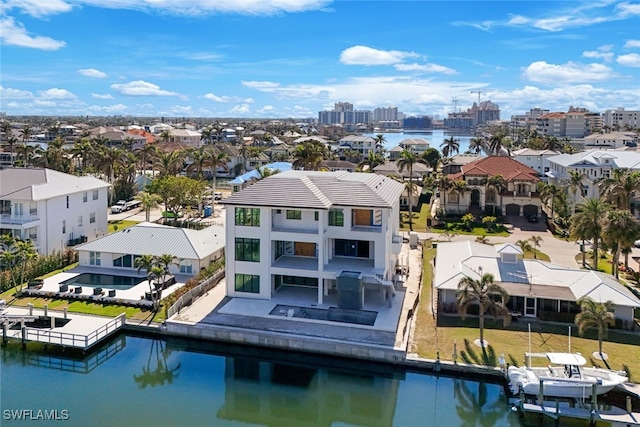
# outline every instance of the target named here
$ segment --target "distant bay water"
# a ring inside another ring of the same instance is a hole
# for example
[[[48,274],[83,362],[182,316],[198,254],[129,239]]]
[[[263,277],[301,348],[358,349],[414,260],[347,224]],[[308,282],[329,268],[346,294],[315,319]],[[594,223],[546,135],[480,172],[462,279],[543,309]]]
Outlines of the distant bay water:
[[[428,141],[431,147],[440,150],[440,147],[444,140],[452,136],[459,141],[460,146],[459,153],[464,153],[469,148],[469,140],[474,136],[470,134],[451,133],[447,131],[439,129],[434,130],[426,130],[422,132],[410,133],[398,132],[379,132],[362,134],[365,136],[369,136],[374,137],[381,133],[384,135],[385,139],[384,147],[387,151],[397,146],[402,140],[414,138],[424,139]]]

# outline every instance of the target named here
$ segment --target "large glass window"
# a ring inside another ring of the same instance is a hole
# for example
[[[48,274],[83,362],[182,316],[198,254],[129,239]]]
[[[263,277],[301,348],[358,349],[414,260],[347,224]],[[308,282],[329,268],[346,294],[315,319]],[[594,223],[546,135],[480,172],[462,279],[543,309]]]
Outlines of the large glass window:
[[[37,203],[31,202],[30,205],[30,216],[37,216],[38,214]]]
[[[334,246],[334,254],[337,256],[342,256],[364,258],[369,258],[370,246],[370,242],[368,241],[349,240],[343,239],[336,239]]]
[[[344,214],[342,210],[335,209],[331,209],[329,212],[329,225],[332,226],[344,226]]]
[[[116,267],[125,267],[132,268],[134,263],[134,259],[133,255],[128,254],[114,259],[112,264]]]
[[[235,274],[235,289],[237,292],[260,293],[260,276],[256,275],[242,274]]]
[[[287,219],[296,220],[301,220],[301,211],[299,210],[286,210],[286,217]]]
[[[260,226],[260,208],[235,208],[235,225],[246,226]]]
[[[92,193],[92,200],[98,200],[99,196],[99,194],[98,190],[93,190]]]
[[[188,260],[184,259],[180,261],[180,273],[192,274],[193,270],[192,264],[192,260]]]
[[[235,261],[241,261],[260,262],[260,239],[244,238],[235,238]]]
[[[90,265],[94,265],[98,266],[101,265],[100,258],[100,252],[91,252],[89,253],[90,257]]]

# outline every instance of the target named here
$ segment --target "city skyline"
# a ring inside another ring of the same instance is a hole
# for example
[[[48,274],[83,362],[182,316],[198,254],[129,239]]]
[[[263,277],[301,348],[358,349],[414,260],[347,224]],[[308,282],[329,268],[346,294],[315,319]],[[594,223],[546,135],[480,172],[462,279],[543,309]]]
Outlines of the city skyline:
[[[442,119],[455,109],[466,111],[474,102],[490,100],[499,105],[504,119],[538,106],[553,111],[567,111],[570,105],[601,111],[617,108],[640,109],[639,71],[640,67],[640,3],[627,1],[570,2],[473,2],[413,1],[389,2],[365,1],[293,0],[277,2],[184,0],[177,8],[168,0],[145,1],[127,0],[4,0],[0,20],[1,59],[0,110],[9,115],[116,115],[186,117],[318,117],[319,111],[332,109],[336,102],[349,101],[358,111],[393,106],[407,115],[427,115]]]

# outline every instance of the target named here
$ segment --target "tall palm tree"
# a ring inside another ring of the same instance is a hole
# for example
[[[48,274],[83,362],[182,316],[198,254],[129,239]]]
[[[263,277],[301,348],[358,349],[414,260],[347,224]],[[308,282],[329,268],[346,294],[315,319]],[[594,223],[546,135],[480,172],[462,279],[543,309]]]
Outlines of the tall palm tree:
[[[33,132],[32,128],[28,125],[24,125],[20,131],[20,135],[24,144],[28,143],[27,142],[33,134]]]
[[[409,181],[413,182],[414,178],[413,171],[414,164],[419,163],[424,163],[424,160],[411,150],[404,149],[400,154],[400,158],[397,162],[397,166],[400,173],[402,173],[408,169],[409,175]],[[409,226],[411,231],[413,231],[413,205],[412,201],[413,197],[411,187],[409,190]]]
[[[478,137],[474,137],[469,140],[469,144],[468,148],[470,152],[474,154],[478,154],[483,151],[487,151],[487,146],[486,142],[484,138]]]
[[[624,169],[613,169],[609,178],[599,180],[597,184],[600,190],[601,196],[605,198],[608,202],[620,209],[632,211],[631,201],[634,195],[640,193],[640,172],[622,168]]]
[[[171,131],[167,129],[168,130],[163,130],[159,135],[162,142],[167,142],[170,140],[171,136]]]
[[[157,150],[156,146],[151,144],[146,143],[134,151],[140,160],[140,164],[143,175],[146,175],[147,166],[149,161],[155,158],[157,154]],[[154,173],[153,165],[152,168],[152,177]]]
[[[550,205],[551,221],[554,222],[555,220],[555,211],[556,203],[561,200],[561,195],[560,197],[561,189],[553,183],[540,182],[538,185],[541,199],[543,203],[548,204],[550,201]]]
[[[577,206],[576,213],[571,219],[570,232],[571,239],[582,240],[586,239],[593,241],[593,261],[592,268],[597,271],[598,257],[598,250],[602,232],[602,223],[601,218],[605,216],[610,209],[610,205],[601,199],[595,199],[589,198]]]
[[[532,243],[534,255],[534,259],[537,259],[537,248],[541,247],[540,246],[540,244],[543,240],[541,236],[534,235],[529,238],[529,239]]]
[[[10,165],[14,167],[14,146],[19,142],[18,138],[9,131],[6,135],[5,142],[5,144],[9,146],[10,150]]]
[[[21,240],[17,240],[15,244],[16,246],[16,254],[19,266],[20,266],[20,291],[22,290],[22,286],[24,282],[25,270],[30,261],[38,258],[38,254],[36,250],[32,241],[28,240],[25,241]]]
[[[614,209],[609,211],[601,218],[602,234],[602,241],[612,250],[612,270],[611,274],[617,278],[619,277],[619,261],[621,252],[632,247],[635,240],[640,234],[640,224],[630,212],[626,210]]]
[[[31,145],[26,144],[22,144],[17,147],[17,153],[18,157],[22,159],[22,165],[26,168],[30,163],[34,156],[36,152],[36,147]]]
[[[458,181],[453,181],[451,188],[451,192],[457,194],[458,196],[457,211],[460,212],[460,201],[464,195],[465,193],[469,191],[469,187],[467,187],[466,182],[463,180],[456,180]]]
[[[82,174],[86,173],[87,169],[88,163],[91,159],[92,154],[93,150],[93,146],[90,140],[86,138],[82,138],[74,144],[71,150],[71,154],[74,159],[76,159],[76,164],[78,158],[80,161],[80,173]]]
[[[453,185],[453,180],[446,175],[442,175],[437,178],[435,182],[436,186],[440,191],[442,198],[443,198],[442,207],[446,209],[446,205],[447,203],[446,199],[446,195],[451,189]]]
[[[184,150],[177,150],[175,151],[166,152],[162,151],[157,151],[155,158],[154,164],[157,164],[157,169],[159,173],[159,177],[169,176],[173,175],[177,175],[182,168],[184,159]]]
[[[115,179],[116,169],[124,164],[124,152],[120,149],[116,147],[109,147],[101,146],[99,149],[99,154],[94,161],[94,165],[96,169],[107,177],[108,182],[112,184],[110,188],[109,187],[110,196],[109,200],[110,204],[114,202],[114,198],[115,190],[113,186]]]
[[[532,246],[529,242],[529,241],[525,239],[521,239],[516,242],[516,245],[525,253],[533,250]]]
[[[444,157],[449,157],[453,156],[454,152],[459,154],[459,145],[460,147],[459,141],[452,136],[449,138],[444,140],[440,146],[442,153]]]
[[[201,141],[202,141],[206,144],[207,144],[211,145],[214,137],[214,130],[210,126],[203,129],[202,128],[201,135]]]
[[[491,135],[488,142],[489,147],[491,155],[499,155],[502,149],[506,144],[506,135],[500,132],[496,132]]]
[[[188,151],[190,152],[190,157],[193,158],[193,162],[187,166],[186,170],[187,174],[191,175],[195,172],[197,179],[203,179],[204,170],[207,168],[211,168],[212,162],[211,163],[212,152],[204,146],[201,146],[200,148]]]
[[[295,146],[293,157],[294,157],[293,168],[296,169],[313,170],[311,171],[319,170],[322,162],[327,156],[327,151],[324,144],[315,140],[310,140]]]
[[[572,202],[572,214],[575,214],[575,210],[577,201],[577,194],[578,190],[582,190],[583,186],[582,182],[585,177],[585,175],[577,170],[570,170],[568,173],[568,177],[564,183],[564,188],[570,191],[573,195]]]
[[[598,351],[602,357],[602,343],[607,334],[608,326],[615,324],[615,318],[613,312],[614,305],[612,301],[607,301],[603,303],[597,303],[589,297],[582,297],[576,301],[582,311],[576,315],[574,321],[578,327],[579,334],[584,335],[585,330],[591,327],[596,327],[598,331]]]
[[[459,282],[456,297],[458,310],[464,319],[466,317],[468,308],[472,305],[479,305],[479,318],[480,340],[481,345],[484,349],[485,344],[484,335],[484,317],[487,312],[496,317],[503,318],[506,325],[510,320],[510,314],[505,304],[509,297],[507,291],[499,285],[494,282],[494,275],[485,272],[478,281],[469,277],[462,278]],[[496,296],[500,297],[500,301],[496,301]]]
[[[213,152],[210,161],[211,161],[211,165],[213,177],[212,188],[215,194],[216,187],[217,175],[218,169],[222,168],[223,170],[228,172],[229,170],[228,166],[229,156],[226,152],[221,149],[217,149],[217,150]]]
[[[375,145],[376,149],[375,150],[376,152],[380,152],[382,149],[386,140],[384,134],[378,134],[374,137]]]
[[[135,198],[141,202],[142,208],[145,212],[145,221],[150,223],[150,211],[158,206],[161,200],[160,196],[156,194],[147,192],[146,191],[142,191],[137,194]]]
[[[500,174],[496,174],[498,175],[493,175],[488,177],[487,182],[487,186],[492,188],[495,190],[496,194],[500,199],[500,212],[502,212],[502,193],[507,190],[508,186],[506,179]],[[493,213],[495,214],[495,209]]]

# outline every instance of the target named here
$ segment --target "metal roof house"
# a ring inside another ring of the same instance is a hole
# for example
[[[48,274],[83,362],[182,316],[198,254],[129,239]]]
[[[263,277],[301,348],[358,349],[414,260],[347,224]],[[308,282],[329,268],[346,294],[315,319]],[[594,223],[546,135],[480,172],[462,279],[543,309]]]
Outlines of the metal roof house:
[[[504,288],[510,295],[508,306],[512,312],[517,312],[526,317],[544,317],[545,313],[565,313],[570,317],[581,311],[575,302],[582,297],[589,297],[598,302],[612,301],[615,305],[615,318],[622,320],[623,326],[632,328],[634,318],[634,308],[640,307],[640,301],[632,292],[610,275],[595,271],[570,268],[534,259],[523,259],[520,248],[510,243],[490,245],[469,241],[439,243],[435,267],[434,287],[438,292],[438,311],[456,312],[456,292],[461,279],[466,276],[478,281],[486,273],[492,274],[495,282]]]
[[[225,231],[224,226],[214,226],[201,230],[194,230],[167,226],[144,222],[110,234],[94,241],[80,245],[75,248],[79,255],[79,266],[84,267],[96,267],[114,269],[135,270],[135,259],[143,255],[160,256],[164,254],[169,254],[175,257],[177,264],[170,267],[172,274],[179,274],[194,275],[224,255]]]
[[[227,232],[226,242],[227,250],[226,260],[227,296],[269,300],[282,290],[294,288],[313,290],[315,304],[321,304],[328,299],[348,295],[353,298],[351,308],[360,309],[366,297],[382,295],[385,302],[389,301],[396,264],[403,243],[399,231],[399,203],[404,186],[391,178],[376,174],[363,173],[299,171],[293,170],[268,177],[236,193],[225,199]],[[341,289],[341,275],[349,284]]]
[[[107,211],[109,183],[91,176],[76,176],[45,168],[5,168],[0,171],[0,235],[9,233],[18,238],[32,241],[39,254],[47,254],[84,241],[90,241],[107,233]]]

